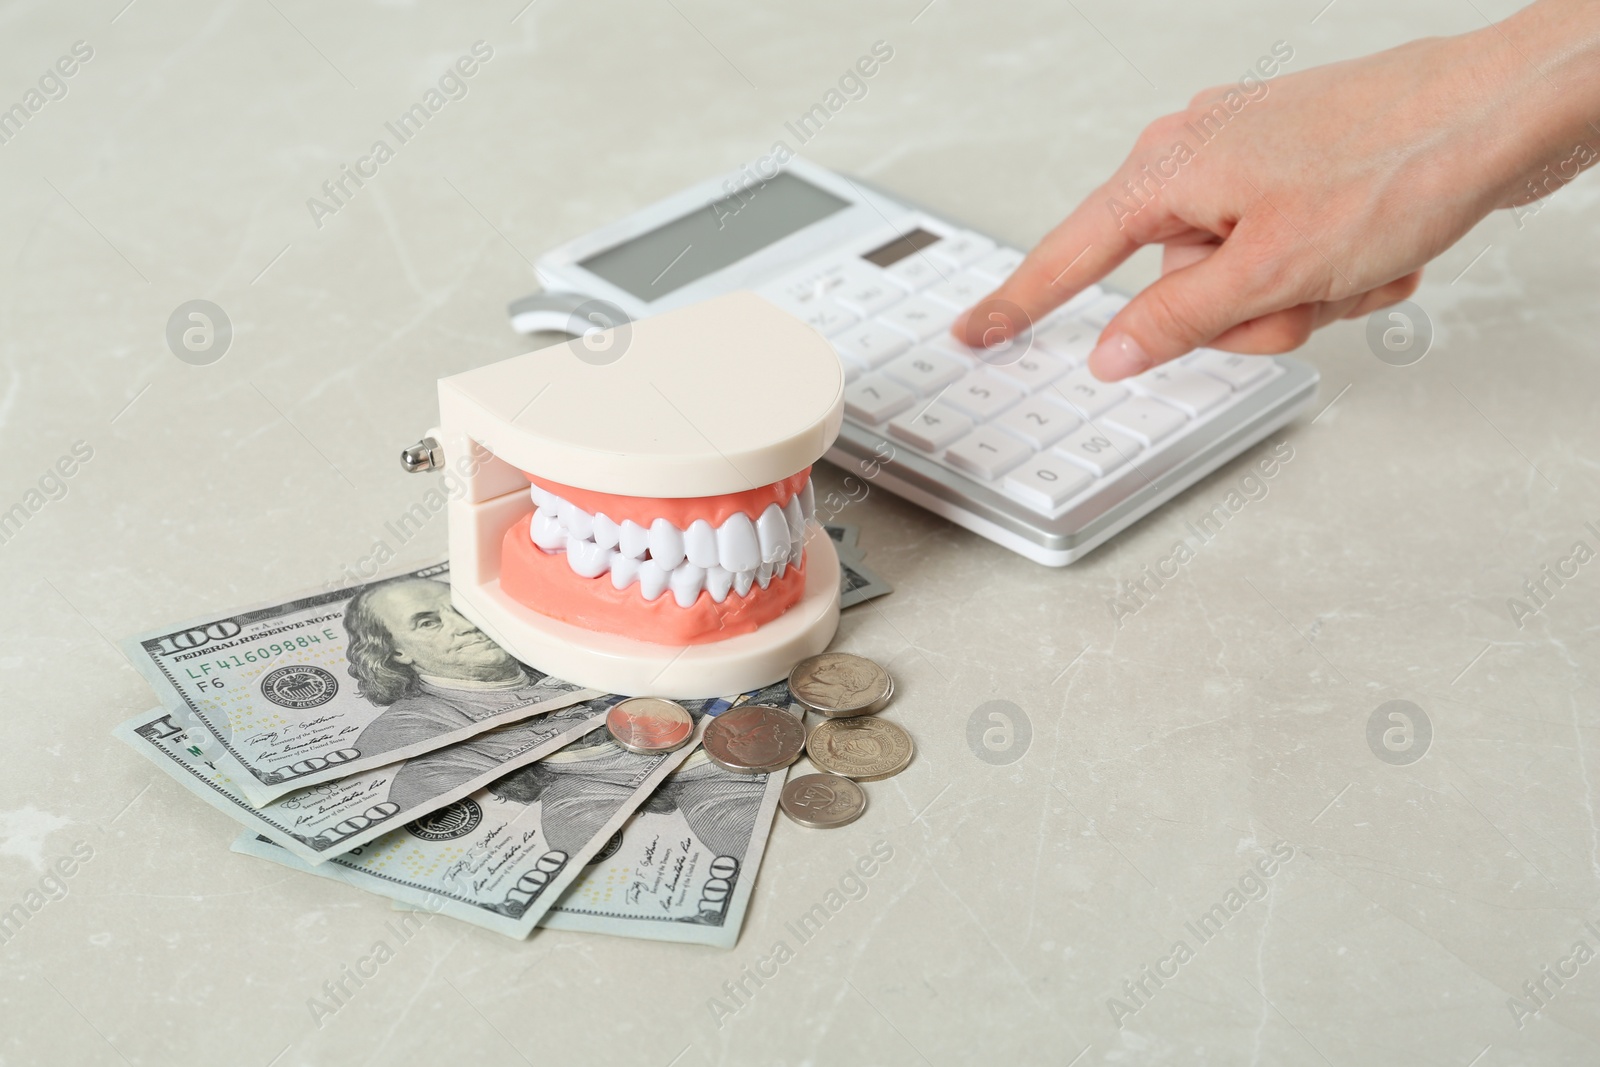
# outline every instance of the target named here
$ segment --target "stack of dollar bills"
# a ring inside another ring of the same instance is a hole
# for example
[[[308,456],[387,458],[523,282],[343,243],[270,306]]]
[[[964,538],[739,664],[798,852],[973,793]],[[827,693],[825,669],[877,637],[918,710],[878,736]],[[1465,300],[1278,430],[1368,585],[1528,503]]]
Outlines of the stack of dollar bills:
[[[446,563],[400,575],[170,627],[125,640],[123,649],[156,690],[161,706],[120,725],[114,733],[195,794],[245,827],[232,850],[383,895],[403,906],[444,914],[514,937],[526,937],[536,926],[729,947],[737,940],[786,773],[740,775],[718,768],[697,747],[708,718],[744,702],[793,706],[785,684],[715,699],[682,702],[697,724],[696,742],[672,753],[634,754],[612,741],[603,721],[620,697],[578,687],[520,663],[451,607]],[[842,587],[848,604],[891,590],[861,565],[852,527],[829,528],[846,560]]]

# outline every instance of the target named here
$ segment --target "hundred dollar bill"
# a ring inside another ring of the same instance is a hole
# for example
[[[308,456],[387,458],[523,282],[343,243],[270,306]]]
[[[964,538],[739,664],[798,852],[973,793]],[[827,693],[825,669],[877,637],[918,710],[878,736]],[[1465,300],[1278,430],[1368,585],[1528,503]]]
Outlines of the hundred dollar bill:
[[[221,751],[212,758],[255,806],[302,788],[403,760],[505,724],[601,694],[546,675],[519,662],[451,607],[446,564],[442,563],[394,577],[162,629],[123,641],[123,651],[157,691],[161,705],[192,714],[217,738]]]
[[[830,523],[824,525],[824,530],[841,550],[857,550],[859,534],[859,528],[856,524]]]
[[[517,768],[539,760],[600,726],[616,697],[602,697],[493,729],[462,742],[400,762],[301,789],[258,806],[242,796],[235,781],[207,756],[217,743],[203,727],[165,709],[154,709],[121,725],[114,733],[202,799],[256,833],[264,835],[315,865],[438,810]]]
[[[543,927],[635,938],[695,943],[731,949],[738,938],[788,771],[746,776],[720,769],[699,751],[669,776],[585,868],[581,876],[540,922]],[[780,683],[738,701],[794,708],[785,683]]]
[[[544,759],[517,770],[429,816],[316,866],[308,864],[265,838],[247,831],[234,842],[233,850],[340,881],[415,906],[423,906],[509,936],[524,938],[649,794],[696,749],[710,712],[732,707],[732,700],[681,701],[696,721],[695,743],[671,753],[635,754],[616,744],[602,727]]]
[[[852,557],[841,549],[840,553],[841,575],[841,608],[848,608],[893,591],[893,587],[860,561],[859,557]]]

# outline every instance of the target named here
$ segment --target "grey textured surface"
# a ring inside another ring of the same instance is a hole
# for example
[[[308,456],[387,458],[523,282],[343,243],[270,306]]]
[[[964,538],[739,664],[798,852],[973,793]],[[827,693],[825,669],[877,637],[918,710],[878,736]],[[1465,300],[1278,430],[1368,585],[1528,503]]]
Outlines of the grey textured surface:
[[[1600,1034],[1600,962],[1586,962],[1521,1026],[1506,1002],[1600,929],[1600,562],[1589,562],[1519,627],[1506,602],[1580,540],[1600,550],[1596,268],[1600,186],[1581,180],[1523,225],[1492,217],[1435,264],[1417,298],[1438,330],[1432,354],[1404,369],[1374,359],[1358,322],[1321,332],[1304,351],[1325,376],[1318,410],[1070,569],[1048,572],[877,491],[847,510],[869,561],[898,591],[848,614],[837,646],[888,664],[918,756],[849,828],[822,834],[779,820],[740,944],[728,952],[542,932],[524,944],[436,919],[399,946],[387,902],[227,852],[235,828],[114,741],[109,730],[152,699],[110,640],[162,623],[334,581],[385,541],[409,564],[444,551],[442,519],[403,545],[384,527],[423,495],[394,459],[435,417],[433,379],[521,351],[503,306],[533,288],[530,260],[544,249],[707,175],[759,156],[878,39],[896,54],[802,151],[1017,243],[1031,243],[1112,169],[1144,122],[1241,73],[1279,39],[1295,47],[1291,70],[1482,23],[1472,4],[1230,0],[1204,4],[1037,3],[739,4],[546,0],[458,5],[74,1],[0,7],[0,102],[10,104],[79,39],[95,54],[0,150],[0,509],[19,502],[78,440],[94,454],[0,549],[7,715],[0,790],[0,911],[22,902],[28,918],[0,944],[0,1061],[9,1064],[613,1063],[628,1064],[1545,1064],[1595,1062]],[[494,57],[320,229],[305,204],[481,38]],[[1108,604],[1281,439],[1294,458],[1134,615],[1117,620]],[[230,351],[208,367],[178,361],[162,339],[169,314],[190,299],[214,300],[234,325]],[[1368,717],[1387,700],[1413,701],[1433,728],[1424,758],[1404,766],[1368,748]],[[1010,702],[1027,714],[1032,744],[1014,763],[978,758],[968,720]],[[1294,855],[1204,944],[1187,930],[1282,840]],[[893,856],[803,944],[789,929],[876,846]],[[308,1006],[382,939],[397,948],[330,1018]],[[73,848],[93,854],[30,913],[28,895]],[[1193,952],[1160,987],[1142,976],[1182,939]],[[1146,254],[1114,279],[1137,288],[1156,268]]]

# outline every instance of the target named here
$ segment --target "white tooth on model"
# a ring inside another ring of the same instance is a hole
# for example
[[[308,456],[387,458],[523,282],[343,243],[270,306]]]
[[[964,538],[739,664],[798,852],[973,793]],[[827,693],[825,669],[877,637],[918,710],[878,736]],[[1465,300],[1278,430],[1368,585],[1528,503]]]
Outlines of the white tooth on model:
[[[790,535],[790,550],[786,561],[791,565],[798,564],[804,548],[805,520],[796,495],[791,497],[784,507],[784,512]]]
[[[732,585],[734,578],[734,573],[721,566],[714,566],[705,570],[705,587],[715,603],[723,603]]]
[[[624,520],[619,529],[619,548],[624,555],[637,559],[642,558],[649,547],[649,530],[630,520]]]
[[[593,520],[593,539],[595,543],[608,550],[616,548],[619,542],[620,531],[616,523],[603,514],[596,513]]]
[[[787,523],[781,509],[774,502],[764,510],[756,524],[759,541],[761,562],[773,563],[787,558],[790,546]]]
[[[801,510],[797,494],[790,498],[783,508],[784,515],[788,529],[791,545],[796,542],[803,541],[805,529],[805,517]]]
[[[530,536],[535,545],[547,552],[563,551],[567,541],[567,532],[551,509],[539,508],[534,512],[530,525]]]
[[[677,567],[685,558],[683,533],[665,518],[656,518],[649,529],[649,547],[651,556],[664,570],[671,570]]]
[[[693,605],[704,585],[707,571],[691,563],[685,563],[672,570],[669,581],[676,603],[683,608],[688,608]]]
[[[736,512],[725,521],[716,533],[717,560],[723,568],[736,572],[752,570],[762,562],[761,548],[756,527],[745,513]]]
[[[807,528],[815,507],[812,483],[808,481],[782,505],[770,503],[755,520],[736,511],[719,528],[700,518],[681,531],[666,518],[657,518],[647,528],[629,519],[618,522],[602,514],[593,514],[530,482],[530,496],[536,506],[529,527],[532,542],[546,552],[566,552],[570,569],[581,576],[594,579],[609,572],[613,587],[621,591],[638,582],[641,598],[652,602],[669,589],[679,607],[692,608],[703,588],[720,605],[731,592],[746,597],[757,584],[764,590],[802,560]]]
[[[593,517],[575,504],[568,501],[562,500],[559,507],[559,512],[562,523],[573,537],[579,539],[589,539],[593,532]]]
[[[571,538],[567,543],[567,558],[571,569],[581,577],[595,578],[604,573],[608,565],[609,552],[592,541]]]
[[[694,565],[705,568],[719,564],[718,538],[717,532],[705,519],[699,519],[694,521],[684,532],[683,542],[687,557]]]
[[[614,588],[621,590],[625,589],[637,579],[642,561],[636,558],[630,557],[620,551],[610,553],[608,564]]]
[[[640,592],[645,600],[654,601],[667,589],[669,574],[655,560],[649,559],[640,562],[638,573]]]

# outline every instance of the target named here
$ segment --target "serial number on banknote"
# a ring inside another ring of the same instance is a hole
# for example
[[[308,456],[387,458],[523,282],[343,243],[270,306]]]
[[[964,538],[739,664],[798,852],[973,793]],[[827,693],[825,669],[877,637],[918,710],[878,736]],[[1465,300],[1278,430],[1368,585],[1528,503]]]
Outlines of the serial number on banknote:
[[[198,690],[225,688],[225,679],[210,677],[214,671],[219,672],[242,667],[247,664],[271,662],[290,652],[306,649],[324,642],[335,643],[339,636],[330,628],[326,627],[318,634],[305,634],[291,640],[274,641],[242,653],[219,657],[208,662],[183,665],[182,669]]]

